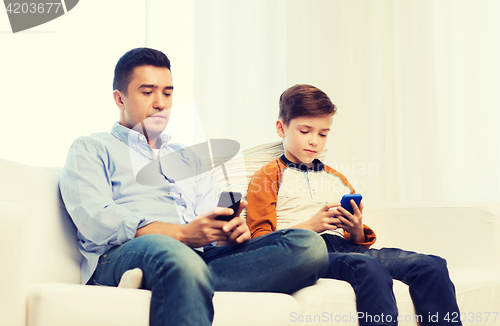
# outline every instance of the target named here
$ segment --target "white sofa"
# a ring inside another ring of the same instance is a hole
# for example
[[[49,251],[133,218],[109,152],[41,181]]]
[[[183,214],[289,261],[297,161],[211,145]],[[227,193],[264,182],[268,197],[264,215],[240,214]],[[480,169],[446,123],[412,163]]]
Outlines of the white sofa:
[[[150,291],[142,290],[80,285],[80,266],[81,256],[77,249],[76,230],[62,203],[58,188],[59,167],[38,167],[23,165],[7,160],[0,160],[0,224],[2,228],[0,239],[0,256],[2,260],[0,272],[0,326],[128,326],[148,326]],[[464,325],[500,325],[500,204],[449,204],[439,203],[411,204],[407,203],[377,204],[365,202],[365,223],[371,226],[379,236],[375,248],[390,246],[439,255],[447,259],[451,277],[455,284]],[[273,293],[216,292],[214,299],[215,311],[214,325],[357,325],[354,292],[348,283],[321,278],[316,285],[298,291],[293,296]],[[232,183],[232,187],[244,190],[247,178],[263,162],[279,154],[279,146],[267,146],[245,152],[246,170],[238,166],[242,161],[226,166],[229,173],[240,173],[244,179]],[[394,289],[400,313],[400,325],[418,325],[406,285],[395,280]],[[212,173],[221,181],[222,191],[227,186],[221,178],[221,171],[215,168]]]

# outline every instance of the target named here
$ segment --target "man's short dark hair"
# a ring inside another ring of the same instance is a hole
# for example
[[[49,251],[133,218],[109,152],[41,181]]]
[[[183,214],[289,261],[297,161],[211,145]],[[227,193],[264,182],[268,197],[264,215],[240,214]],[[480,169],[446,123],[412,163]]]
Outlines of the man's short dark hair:
[[[135,48],[125,53],[118,61],[115,67],[113,85],[113,90],[117,89],[121,91],[126,95],[128,86],[132,79],[133,70],[136,67],[149,65],[157,67],[164,67],[170,69],[170,61],[166,55],[162,52],[151,48],[141,47],[143,48]]]
[[[314,86],[306,84],[297,84],[287,89],[281,94],[279,102],[279,119],[283,121],[284,125],[288,126],[291,120],[303,116],[316,116],[331,115],[335,114],[337,109],[328,96],[321,90]]]

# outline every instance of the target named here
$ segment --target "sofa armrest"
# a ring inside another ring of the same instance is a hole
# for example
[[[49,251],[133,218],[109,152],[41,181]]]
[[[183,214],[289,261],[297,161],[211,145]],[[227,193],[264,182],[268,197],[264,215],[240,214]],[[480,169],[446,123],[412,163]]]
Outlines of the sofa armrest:
[[[0,202],[0,225],[2,229],[0,240],[0,256],[2,260],[2,268],[0,272],[0,325],[23,326],[26,324],[26,299],[24,271],[25,242],[24,239],[24,224],[26,220],[26,213],[25,208],[22,204],[7,202]]]

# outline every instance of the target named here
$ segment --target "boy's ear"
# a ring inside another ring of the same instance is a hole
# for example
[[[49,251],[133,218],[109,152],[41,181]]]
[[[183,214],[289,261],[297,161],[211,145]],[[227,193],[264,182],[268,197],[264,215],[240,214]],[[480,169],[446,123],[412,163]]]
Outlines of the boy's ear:
[[[116,89],[113,93],[113,97],[116,104],[120,110],[125,110],[124,105],[123,98],[124,100],[124,95],[120,90]]]
[[[277,120],[276,125],[276,129],[279,136],[279,137],[283,138],[285,137],[284,130],[284,125],[283,121],[279,120]]]

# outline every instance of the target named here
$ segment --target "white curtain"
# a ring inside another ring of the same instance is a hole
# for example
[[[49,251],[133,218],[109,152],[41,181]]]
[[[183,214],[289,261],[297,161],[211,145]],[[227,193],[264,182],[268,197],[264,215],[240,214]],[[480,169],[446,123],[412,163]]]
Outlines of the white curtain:
[[[329,137],[326,163],[345,174],[367,201],[498,201],[500,197],[500,11],[500,0],[350,0],[208,1],[198,0],[176,1],[149,0],[147,11],[147,44],[164,50],[171,59],[175,86],[174,105],[196,102],[205,138],[230,138],[238,141],[246,148],[278,139],[274,127],[278,111],[278,97],[286,88],[297,83],[310,83],[324,90],[339,108]],[[189,121],[181,121],[188,129]]]

